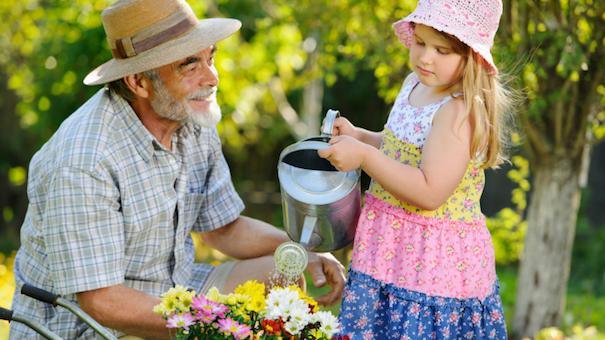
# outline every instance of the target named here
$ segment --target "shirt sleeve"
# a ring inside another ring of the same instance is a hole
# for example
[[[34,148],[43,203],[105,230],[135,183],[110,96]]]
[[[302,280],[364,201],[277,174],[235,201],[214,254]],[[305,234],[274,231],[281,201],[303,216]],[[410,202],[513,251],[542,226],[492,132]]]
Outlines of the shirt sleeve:
[[[47,201],[44,210],[43,233],[46,245],[49,274],[53,282],[54,292],[63,295],[100,288],[122,283],[124,279],[124,235],[123,220],[120,211],[119,190],[109,178],[71,167],[64,167],[57,170],[48,189]]]
[[[202,195],[202,203],[199,215],[193,227],[193,231],[202,232],[212,231],[225,225],[237,219],[244,209],[244,204],[234,187],[232,181],[229,168],[222,151],[221,142],[215,129],[209,136],[209,152],[208,171],[205,188]]]

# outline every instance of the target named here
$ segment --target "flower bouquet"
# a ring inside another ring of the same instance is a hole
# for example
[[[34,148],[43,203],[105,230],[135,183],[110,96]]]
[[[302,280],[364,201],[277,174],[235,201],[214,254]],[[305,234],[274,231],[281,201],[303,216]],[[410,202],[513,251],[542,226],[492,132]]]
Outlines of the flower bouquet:
[[[274,287],[266,294],[265,285],[256,281],[248,281],[236,288],[234,294],[222,295],[216,288],[211,288],[206,295],[197,295],[181,286],[176,286],[162,295],[161,303],[154,307],[154,311],[167,319],[167,327],[176,330],[175,339],[302,339],[332,339],[339,330],[339,323],[334,315],[326,311],[319,311],[317,302],[296,286]]]

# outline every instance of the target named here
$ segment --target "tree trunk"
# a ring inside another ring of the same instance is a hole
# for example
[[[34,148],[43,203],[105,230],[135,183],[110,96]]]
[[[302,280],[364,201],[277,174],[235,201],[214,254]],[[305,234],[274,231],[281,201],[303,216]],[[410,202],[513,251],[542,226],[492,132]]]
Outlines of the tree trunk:
[[[585,149],[580,157],[560,157],[550,162],[543,162],[534,166],[534,185],[527,219],[528,225],[518,278],[515,315],[513,325],[513,337],[533,336],[542,328],[559,325],[564,311],[567,284],[569,275],[571,256],[581,192],[580,180],[588,165],[589,150]]]
[[[320,132],[320,127],[322,116],[321,112],[324,88],[322,78],[318,78],[313,80],[304,87],[303,106],[302,110],[305,123],[307,127],[307,134],[310,136],[318,135]]]
[[[319,135],[322,116],[321,114],[324,91],[324,86],[322,77],[316,76],[305,87],[303,93],[302,113],[303,119],[307,127],[307,132],[308,136]],[[319,43],[319,32],[313,32],[310,37],[310,38],[315,40],[316,44],[312,51],[308,51],[309,55],[307,63],[307,67],[312,71],[317,69],[318,61],[320,52]]]

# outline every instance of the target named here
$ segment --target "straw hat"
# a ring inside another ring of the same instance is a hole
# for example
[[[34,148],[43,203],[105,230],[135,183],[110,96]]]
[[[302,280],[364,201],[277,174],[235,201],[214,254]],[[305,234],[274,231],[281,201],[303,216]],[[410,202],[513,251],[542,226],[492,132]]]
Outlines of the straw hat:
[[[104,84],[131,74],[135,74],[169,64],[199,52],[236,32],[241,26],[241,21],[234,19],[215,18],[199,20],[185,0],[118,0],[115,4],[105,9],[102,13],[103,24],[112,53],[113,58],[95,69],[85,77],[84,84],[89,85]]]
[[[422,24],[454,36],[470,47],[484,59],[486,67],[491,74],[497,74],[497,69],[490,50],[493,45],[494,39],[502,12],[502,0],[419,0],[417,7],[411,14],[393,24],[396,33],[403,44],[409,48],[413,42],[414,27],[412,23]]]

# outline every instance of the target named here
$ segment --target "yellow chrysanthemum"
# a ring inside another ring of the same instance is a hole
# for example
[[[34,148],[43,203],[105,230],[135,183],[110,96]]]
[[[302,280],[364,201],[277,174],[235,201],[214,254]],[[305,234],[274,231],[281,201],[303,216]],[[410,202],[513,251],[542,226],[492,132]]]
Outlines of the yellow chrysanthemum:
[[[189,291],[183,286],[178,285],[168,290],[168,291],[161,295],[161,303],[155,306],[153,310],[157,313],[162,315],[166,317],[174,313],[185,311],[189,310],[192,300],[195,295],[195,291]]]
[[[207,299],[215,302],[225,304],[227,297],[226,295],[220,294],[219,290],[215,287],[211,287],[213,288],[210,288],[206,295]]]
[[[249,296],[253,298],[260,296],[264,299],[265,291],[265,285],[255,280],[250,280],[236,287],[235,293]]]
[[[254,280],[250,280],[239,286],[235,289],[235,293],[250,297],[245,304],[245,308],[249,311],[253,311],[259,313],[265,309],[265,285]]]

